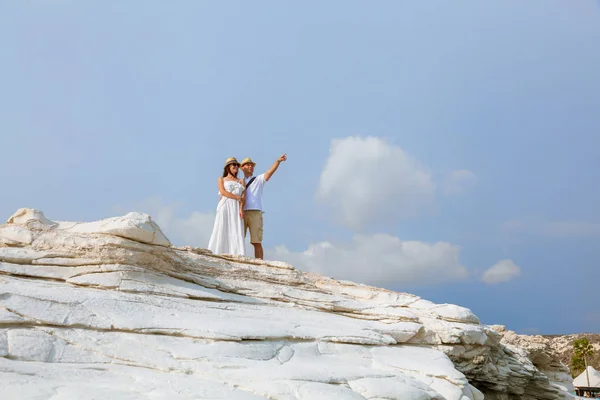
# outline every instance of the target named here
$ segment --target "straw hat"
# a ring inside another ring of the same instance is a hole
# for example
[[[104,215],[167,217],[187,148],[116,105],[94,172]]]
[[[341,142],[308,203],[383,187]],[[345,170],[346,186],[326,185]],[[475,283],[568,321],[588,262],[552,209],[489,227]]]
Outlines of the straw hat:
[[[239,166],[239,163],[235,157],[231,157],[227,159],[226,159],[224,167],[226,167],[231,164],[238,164]]]
[[[243,160],[242,161],[240,165],[240,167],[246,164],[252,164],[254,167],[256,164],[256,163],[252,161],[253,160],[249,157],[248,157]]]

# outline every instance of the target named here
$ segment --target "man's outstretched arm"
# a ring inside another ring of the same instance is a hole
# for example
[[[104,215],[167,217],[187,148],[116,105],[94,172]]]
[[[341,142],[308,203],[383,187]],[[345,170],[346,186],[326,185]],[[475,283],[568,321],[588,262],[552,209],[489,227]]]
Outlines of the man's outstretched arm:
[[[287,157],[285,152],[284,154],[277,159],[274,163],[264,174],[265,181],[268,181],[278,168],[281,162],[287,161]]]

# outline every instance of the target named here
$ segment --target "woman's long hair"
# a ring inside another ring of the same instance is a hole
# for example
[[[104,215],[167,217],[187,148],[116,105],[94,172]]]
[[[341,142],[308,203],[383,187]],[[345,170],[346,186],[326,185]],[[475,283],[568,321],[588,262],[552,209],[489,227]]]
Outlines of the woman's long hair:
[[[231,168],[233,165],[237,165],[234,163],[233,163],[226,165],[224,168],[223,174],[223,178],[225,178],[230,174],[236,178],[237,178],[237,172],[235,175],[232,171],[231,173]],[[239,174],[239,170],[238,168],[238,172]]]

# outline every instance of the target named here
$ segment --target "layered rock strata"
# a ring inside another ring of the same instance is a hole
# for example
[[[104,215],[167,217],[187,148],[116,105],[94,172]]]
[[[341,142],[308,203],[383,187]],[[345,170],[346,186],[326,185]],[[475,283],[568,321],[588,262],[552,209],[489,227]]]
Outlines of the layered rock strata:
[[[0,385],[3,399],[51,398],[56,399],[84,398],[92,392],[96,398],[131,399],[163,398],[176,399],[401,399],[405,400],[446,399],[562,399],[568,396],[548,374],[553,371],[539,369],[519,347],[502,343],[502,334],[483,324],[469,309],[449,304],[435,304],[408,293],[399,293],[298,271],[286,263],[212,255],[206,250],[187,247],[174,247],[148,215],[136,213],[91,223],[55,222],[47,219],[39,210],[21,209],[0,228]]]

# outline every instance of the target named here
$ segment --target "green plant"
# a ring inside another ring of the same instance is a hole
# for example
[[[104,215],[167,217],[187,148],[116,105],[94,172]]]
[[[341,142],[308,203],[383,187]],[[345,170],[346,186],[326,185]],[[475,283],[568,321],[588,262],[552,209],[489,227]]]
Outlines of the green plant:
[[[574,376],[578,375],[585,370],[588,384],[589,386],[589,378],[587,368],[587,357],[591,357],[594,353],[594,349],[588,338],[582,338],[574,341],[573,345],[574,351],[573,355],[571,359],[571,366]]]

